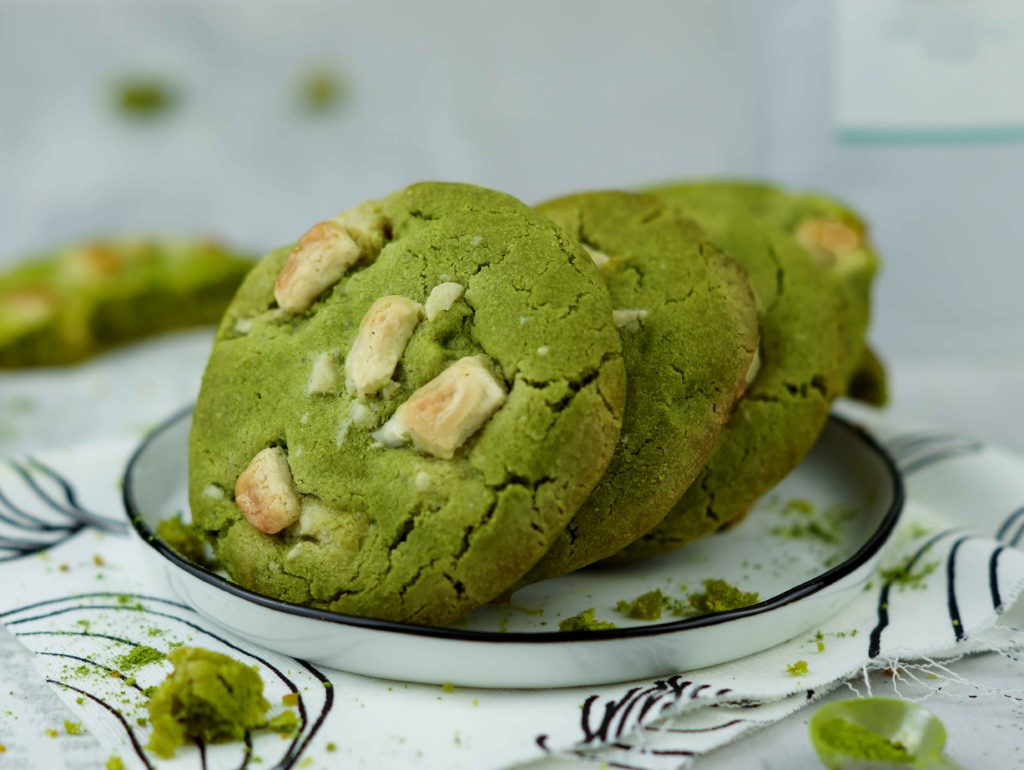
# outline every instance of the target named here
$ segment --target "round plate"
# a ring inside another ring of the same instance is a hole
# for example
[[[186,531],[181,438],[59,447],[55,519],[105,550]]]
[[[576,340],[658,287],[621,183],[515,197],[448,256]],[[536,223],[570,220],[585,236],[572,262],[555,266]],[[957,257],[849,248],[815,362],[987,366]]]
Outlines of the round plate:
[[[737,526],[671,554],[620,568],[585,570],[524,588],[508,603],[485,606],[450,627],[437,628],[337,614],[280,601],[248,590],[177,555],[153,534],[161,519],[187,510],[187,446],[192,410],[172,417],[145,440],[128,463],[123,488],[124,503],[142,547],[152,552],[148,562],[164,575],[180,598],[213,623],[255,643],[301,659],[355,673],[406,681],[481,687],[532,688],[579,686],[649,678],[712,665],[759,652],[810,630],[861,592],[898,520],[903,504],[902,483],[893,462],[869,435],[833,415],[810,455]],[[696,617],[674,617],[668,610],[657,622],[633,620],[616,611],[616,603],[656,589],[682,605],[710,579],[723,579],[743,590],[758,592],[759,602],[743,608]],[[591,607],[600,620],[612,621],[619,627],[609,630],[559,633],[558,622]]]

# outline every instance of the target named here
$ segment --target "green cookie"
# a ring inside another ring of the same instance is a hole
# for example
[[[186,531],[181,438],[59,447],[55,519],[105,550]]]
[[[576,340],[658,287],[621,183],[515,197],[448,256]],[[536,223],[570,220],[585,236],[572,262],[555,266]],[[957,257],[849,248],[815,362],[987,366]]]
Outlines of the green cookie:
[[[707,467],[658,526],[608,561],[621,563],[670,551],[719,528],[746,512],[752,504],[794,468],[816,441],[827,417],[830,402],[842,385],[842,339],[840,329],[840,298],[833,276],[792,239],[777,229],[744,217],[721,212],[695,211],[666,191],[661,197],[680,211],[693,214],[712,240],[747,268],[761,309],[761,367],[757,376],[728,421]]]
[[[866,351],[866,339],[870,316],[870,292],[879,263],[877,254],[868,241],[866,224],[859,216],[843,204],[820,195],[790,192],[764,183],[720,180],[667,185],[656,188],[651,192],[668,195],[679,204],[691,209],[710,212],[732,212],[748,217],[754,217],[791,235],[811,254],[830,269],[839,281],[844,345],[844,393],[879,405],[886,392],[884,370],[877,358]]]
[[[743,268],[715,248],[693,222],[679,216],[656,198],[619,192],[596,192],[566,197],[540,205],[539,210],[574,236],[593,254],[610,293],[622,342],[629,383],[621,440],[604,477],[541,562],[526,576],[528,582],[568,572],[612,555],[654,527],[664,517],[704,467],[732,407],[745,390],[758,347],[757,319],[752,292]]]
[[[536,212],[507,195],[467,185],[424,182],[315,226],[295,246],[272,253],[249,275],[225,316],[207,368],[195,413],[190,449],[190,498],[195,521],[210,534],[220,561],[241,585],[280,599],[345,613],[440,625],[493,598],[518,581],[546,552],[599,480],[617,443],[625,397],[625,373],[610,298],[584,249]]]
[[[29,262],[0,277],[0,368],[74,363],[108,347],[162,331],[200,324],[217,323],[230,299],[253,263],[208,241],[181,239],[127,239],[75,244],[37,261]]]

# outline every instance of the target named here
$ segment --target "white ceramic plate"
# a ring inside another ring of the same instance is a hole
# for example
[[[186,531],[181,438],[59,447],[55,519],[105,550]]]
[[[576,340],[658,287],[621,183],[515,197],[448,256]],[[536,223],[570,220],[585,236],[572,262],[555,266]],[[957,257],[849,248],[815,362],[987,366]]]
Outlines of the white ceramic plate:
[[[586,570],[517,591],[510,604],[484,607],[450,627],[436,628],[343,615],[287,603],[251,592],[215,573],[184,560],[152,535],[161,519],[187,510],[187,446],[191,411],[172,417],[143,443],[127,466],[123,499],[141,546],[181,599],[217,625],[272,650],[350,672],[405,681],[485,687],[536,688],[578,686],[650,678],[720,663],[758,652],[806,632],[849,602],[865,584],[898,520],[903,502],[902,483],[892,461],[867,434],[833,416],[813,451],[739,526],[670,554],[615,570]],[[740,609],[697,617],[676,618],[667,613],[657,622],[630,620],[614,610],[617,602],[657,588],[671,598],[685,599],[714,577],[759,594],[760,602]],[[591,632],[559,633],[558,621],[592,607],[598,618],[618,623],[618,629]],[[811,522],[825,523],[815,535]]]

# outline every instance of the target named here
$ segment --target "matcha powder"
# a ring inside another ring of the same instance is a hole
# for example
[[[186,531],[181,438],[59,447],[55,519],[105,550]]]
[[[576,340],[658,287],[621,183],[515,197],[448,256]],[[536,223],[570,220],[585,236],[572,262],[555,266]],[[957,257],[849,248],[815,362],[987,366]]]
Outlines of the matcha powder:
[[[916,760],[901,743],[889,740],[859,725],[845,720],[838,719],[825,723],[819,733],[819,738],[835,752],[866,762],[884,762],[898,764],[911,764]]]

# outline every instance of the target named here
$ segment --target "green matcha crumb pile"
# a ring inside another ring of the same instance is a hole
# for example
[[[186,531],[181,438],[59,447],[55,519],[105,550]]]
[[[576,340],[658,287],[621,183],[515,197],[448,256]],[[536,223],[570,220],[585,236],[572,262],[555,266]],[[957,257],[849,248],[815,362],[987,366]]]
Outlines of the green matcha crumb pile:
[[[117,661],[118,667],[123,670],[132,670],[153,663],[160,662],[167,658],[166,654],[152,647],[145,645],[138,645],[128,653],[119,657]]]
[[[242,740],[249,730],[266,729],[283,733],[295,732],[299,720],[293,711],[285,711],[268,720],[266,714],[271,704],[263,697],[263,682],[256,668],[247,666],[225,655],[201,648],[180,647],[169,653],[168,658],[175,669],[152,694],[148,707],[153,732],[148,748],[161,757],[169,758],[189,739],[199,739],[208,743]]]
[[[687,597],[691,609],[695,614],[700,615],[727,611],[753,605],[759,601],[759,594],[755,592],[746,592],[722,579],[707,579],[703,581],[704,591],[699,593],[692,593]]]
[[[672,601],[658,589],[640,595],[631,601],[621,599],[616,605],[616,610],[625,615],[632,618],[646,620],[656,620],[661,617],[667,602]]]
[[[882,762],[902,764],[912,764],[916,759],[901,743],[889,740],[855,723],[840,719],[836,719],[823,725],[818,733],[819,739],[837,753],[866,762]]]
[[[617,628],[616,624],[608,621],[598,620],[595,616],[595,608],[590,608],[581,612],[574,616],[562,620],[559,624],[559,630],[563,632],[603,630]]]
[[[162,520],[158,526],[156,532],[157,536],[182,557],[194,563],[205,566],[209,566],[205,551],[205,541],[199,528],[194,525],[183,522],[181,513],[177,513],[174,517]]]

